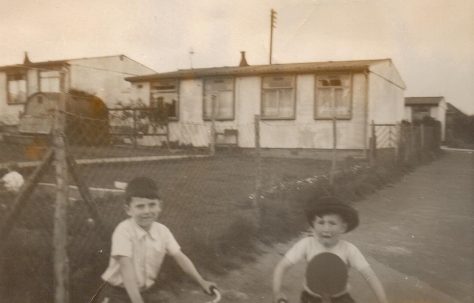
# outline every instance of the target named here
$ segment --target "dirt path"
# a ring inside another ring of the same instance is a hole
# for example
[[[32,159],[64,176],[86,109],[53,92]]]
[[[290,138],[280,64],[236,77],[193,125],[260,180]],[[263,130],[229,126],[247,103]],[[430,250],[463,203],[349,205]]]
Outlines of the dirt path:
[[[401,182],[380,191],[357,203],[356,207],[361,215],[361,226],[346,237],[363,251],[387,290],[390,302],[470,303],[474,301],[474,240],[473,236],[474,224],[474,153],[464,152],[449,152],[446,156],[405,176]],[[224,294],[223,302],[271,302],[271,279],[273,267],[291,244],[280,244],[270,248],[265,248],[266,252],[254,263],[244,269],[233,272],[217,281]],[[291,302],[297,302],[304,266],[300,265],[294,268],[287,274],[285,284]],[[358,302],[370,303],[377,301],[356,272],[350,278],[353,295]],[[209,299],[197,292],[184,292],[179,302],[204,302]]]

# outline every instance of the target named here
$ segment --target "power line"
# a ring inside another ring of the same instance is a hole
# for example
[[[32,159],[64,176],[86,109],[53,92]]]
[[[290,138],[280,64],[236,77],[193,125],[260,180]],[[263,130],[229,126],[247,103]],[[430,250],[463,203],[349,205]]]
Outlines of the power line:
[[[125,75],[132,76],[140,76],[140,74],[137,74],[125,72],[109,69],[94,67],[85,65],[77,64],[72,64],[66,63],[67,66],[77,66],[96,70],[112,72]],[[58,69],[54,68],[36,67],[28,65],[23,64],[19,64],[17,65],[13,65],[8,67],[16,68],[20,68],[32,70],[43,71],[58,71]]]
[[[310,18],[313,14],[317,8],[316,3],[314,3],[314,5],[313,9],[309,12],[305,18],[302,18],[302,20],[298,26],[298,27],[294,32],[293,36],[287,40],[287,41],[284,46],[286,48],[292,41],[301,31],[302,27],[311,20]]]
[[[10,68],[20,68],[32,70],[43,71],[59,71],[59,69],[45,68],[35,67],[27,65],[22,64],[18,64],[16,65],[11,65],[7,67]]]
[[[140,76],[140,74],[136,74],[124,72],[108,69],[94,67],[85,65],[75,64],[68,64],[71,66],[77,66],[92,69],[96,70],[112,72],[126,75],[133,76]]]
[[[376,75],[382,79],[386,81],[403,90],[405,89],[405,88],[396,83],[380,74],[376,73],[376,72],[369,70],[369,73],[375,74]]]

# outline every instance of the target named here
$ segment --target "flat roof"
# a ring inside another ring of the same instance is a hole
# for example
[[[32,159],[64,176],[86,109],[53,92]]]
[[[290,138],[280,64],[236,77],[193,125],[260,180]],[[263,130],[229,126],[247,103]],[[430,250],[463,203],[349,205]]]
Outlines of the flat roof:
[[[120,54],[118,55],[99,56],[93,57],[89,57],[77,58],[57,60],[44,61],[36,62],[32,62],[25,64],[24,63],[12,65],[2,66],[0,66],[0,71],[11,70],[18,70],[32,68],[36,68],[56,66],[60,66],[69,64],[70,61],[105,58],[112,57],[117,57],[122,56],[128,58],[126,55]]]
[[[434,97],[406,97],[405,100],[405,105],[437,105],[445,98],[441,96],[436,96]]]

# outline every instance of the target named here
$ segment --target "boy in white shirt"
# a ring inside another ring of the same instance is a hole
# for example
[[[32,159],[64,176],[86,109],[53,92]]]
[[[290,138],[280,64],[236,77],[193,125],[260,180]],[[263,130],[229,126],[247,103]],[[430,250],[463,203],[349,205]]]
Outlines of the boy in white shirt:
[[[385,292],[379,280],[358,248],[350,242],[340,239],[341,235],[355,229],[359,223],[358,213],[354,208],[332,197],[328,197],[322,199],[311,209],[306,212],[308,222],[311,226],[312,230],[312,235],[299,240],[285,255],[277,265],[274,271],[273,280],[273,295],[275,303],[285,301],[287,301],[285,294],[281,290],[281,286],[284,274],[294,264],[302,260],[308,262],[316,255],[327,252],[335,254],[342,259],[348,268],[354,268],[360,272],[366,280],[378,299],[379,303],[387,303]],[[301,303],[318,303],[322,302],[322,297],[312,293],[305,287],[301,295]],[[341,294],[331,299],[332,303],[351,303],[355,302],[348,292],[348,285],[346,285],[346,290]]]
[[[186,273],[198,283],[206,293],[211,294],[214,283],[204,280],[198,272],[192,262],[181,250],[179,245],[168,228],[162,224],[155,221],[162,210],[162,201],[158,193],[158,188],[152,179],[145,177],[137,177],[128,183],[125,193],[126,197],[125,210],[129,218],[119,223],[112,235],[111,255],[108,267],[102,276],[105,286],[96,302],[101,303],[155,303],[160,301],[157,297],[154,285],[162,263],[166,254],[170,255]]]

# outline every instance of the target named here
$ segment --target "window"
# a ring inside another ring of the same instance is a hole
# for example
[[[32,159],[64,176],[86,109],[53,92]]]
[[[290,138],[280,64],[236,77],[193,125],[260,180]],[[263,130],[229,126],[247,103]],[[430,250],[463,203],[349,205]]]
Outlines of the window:
[[[215,105],[214,114],[215,119],[222,120],[230,120],[234,119],[234,82],[232,78],[217,78],[213,79],[204,79],[204,96],[203,113],[204,119],[212,119],[212,110],[213,98],[215,101]]]
[[[8,94],[7,100],[8,104],[16,104],[25,103],[27,99],[27,79],[25,73],[17,73],[13,74],[7,74],[7,86]]]
[[[344,74],[342,75],[322,75],[316,77],[316,93],[315,116],[316,119],[331,119],[335,116],[338,119],[351,119],[351,106],[352,102],[351,91],[351,75]]]
[[[271,76],[269,77],[263,77],[262,82],[262,108],[261,112],[262,118],[269,119],[295,119],[295,76]]]
[[[60,92],[60,75],[59,71],[40,71],[39,75],[40,77],[40,91],[43,92]]]
[[[159,80],[161,81],[152,82],[150,88],[150,107],[158,108],[164,110],[169,120],[170,119],[178,119],[178,82],[175,80]]]

